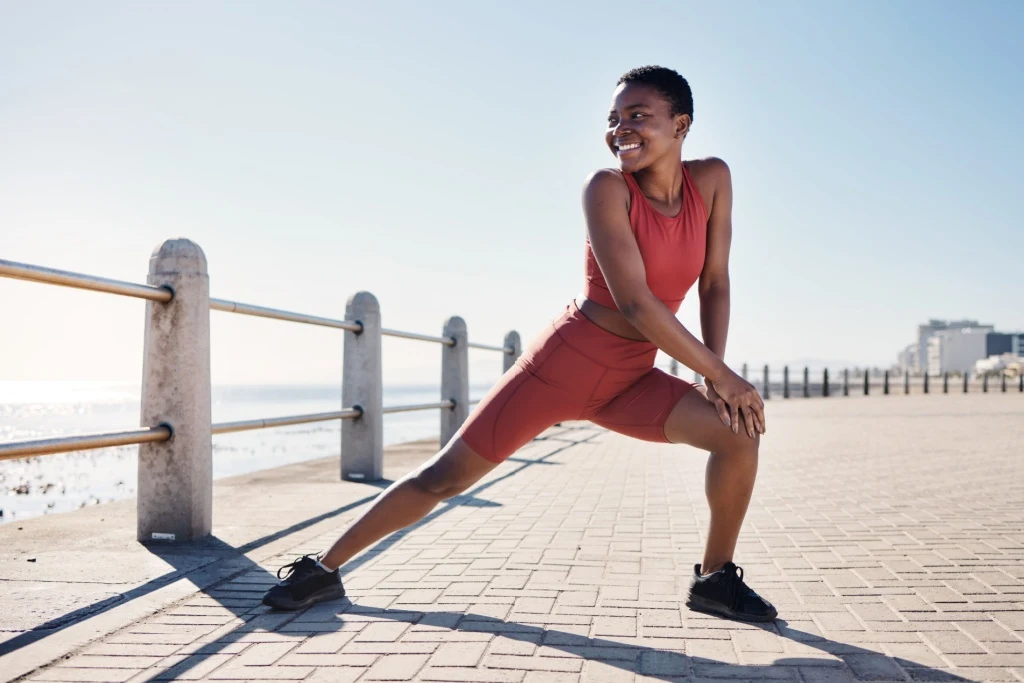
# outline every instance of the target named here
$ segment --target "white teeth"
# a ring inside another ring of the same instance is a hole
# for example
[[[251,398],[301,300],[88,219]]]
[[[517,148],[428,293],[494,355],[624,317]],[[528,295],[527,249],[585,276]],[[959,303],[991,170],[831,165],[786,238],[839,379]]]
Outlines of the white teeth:
[[[618,146],[619,151],[629,151],[634,149],[638,149],[641,146],[640,143],[631,143],[633,144],[621,145]]]

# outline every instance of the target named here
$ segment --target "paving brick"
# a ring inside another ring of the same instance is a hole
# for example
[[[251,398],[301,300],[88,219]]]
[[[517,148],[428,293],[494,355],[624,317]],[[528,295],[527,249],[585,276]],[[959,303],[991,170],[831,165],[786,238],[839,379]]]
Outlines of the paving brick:
[[[379,659],[377,663],[370,667],[364,676],[364,680],[412,680],[429,659],[428,655],[393,655]]]
[[[437,648],[429,660],[429,665],[435,667],[476,666],[483,656],[488,644],[484,641],[474,643],[446,643]]]

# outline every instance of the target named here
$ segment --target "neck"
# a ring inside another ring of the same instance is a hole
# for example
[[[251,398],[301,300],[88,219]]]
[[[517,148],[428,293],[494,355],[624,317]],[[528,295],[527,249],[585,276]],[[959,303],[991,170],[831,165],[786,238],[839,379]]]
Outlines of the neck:
[[[679,152],[669,154],[647,167],[635,173],[634,177],[645,196],[669,204],[673,203],[682,196],[683,170]]]

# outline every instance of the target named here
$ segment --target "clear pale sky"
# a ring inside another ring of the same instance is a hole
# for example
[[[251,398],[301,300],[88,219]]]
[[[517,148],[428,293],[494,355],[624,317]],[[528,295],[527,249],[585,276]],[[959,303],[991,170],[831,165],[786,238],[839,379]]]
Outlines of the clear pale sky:
[[[685,157],[722,156],[732,167],[735,197],[732,272],[733,315],[726,358],[731,364],[820,360],[889,364],[927,317],[973,317],[1007,331],[1024,329],[1020,267],[1024,245],[1020,187],[1024,172],[1024,3],[1016,2],[461,2],[103,2],[7,2],[0,3],[0,258],[144,282],[150,253],[166,237],[189,236],[207,252],[213,296],[341,318],[348,295],[363,288],[378,295],[387,327],[437,334],[449,314],[465,317],[473,340],[496,343],[513,327],[529,338],[555,317],[582,286],[584,226],[580,206],[580,187],[591,170],[615,164],[603,141],[607,105],[619,74],[649,62],[676,68],[692,82],[696,116]],[[0,279],[0,380],[139,380],[143,329],[143,302]],[[338,332],[213,313],[214,382],[334,382],[340,377],[341,336]],[[432,345],[388,340],[385,359],[386,381],[437,381],[439,350]],[[474,380],[497,374],[498,356],[474,351]],[[699,335],[696,291],[679,315]]]

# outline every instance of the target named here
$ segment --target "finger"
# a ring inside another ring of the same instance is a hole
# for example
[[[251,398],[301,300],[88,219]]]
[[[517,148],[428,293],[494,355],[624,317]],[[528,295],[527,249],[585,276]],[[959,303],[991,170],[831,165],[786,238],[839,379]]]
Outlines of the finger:
[[[758,417],[756,412],[754,411],[753,416],[755,431],[759,434],[763,434],[763,428],[761,423]]]
[[[753,411],[749,406],[743,410],[744,421],[747,433],[750,438],[755,438],[755,434],[753,416]]]
[[[735,434],[739,434],[739,411],[738,406],[734,404],[730,406],[731,418],[731,423],[732,429]]]
[[[766,431],[766,421],[764,413],[764,405],[762,401],[755,409],[760,425],[760,433],[765,435]]]
[[[719,399],[715,401],[715,405],[720,418],[725,425],[725,426],[730,427],[732,423],[730,417],[728,407],[723,400]]]

